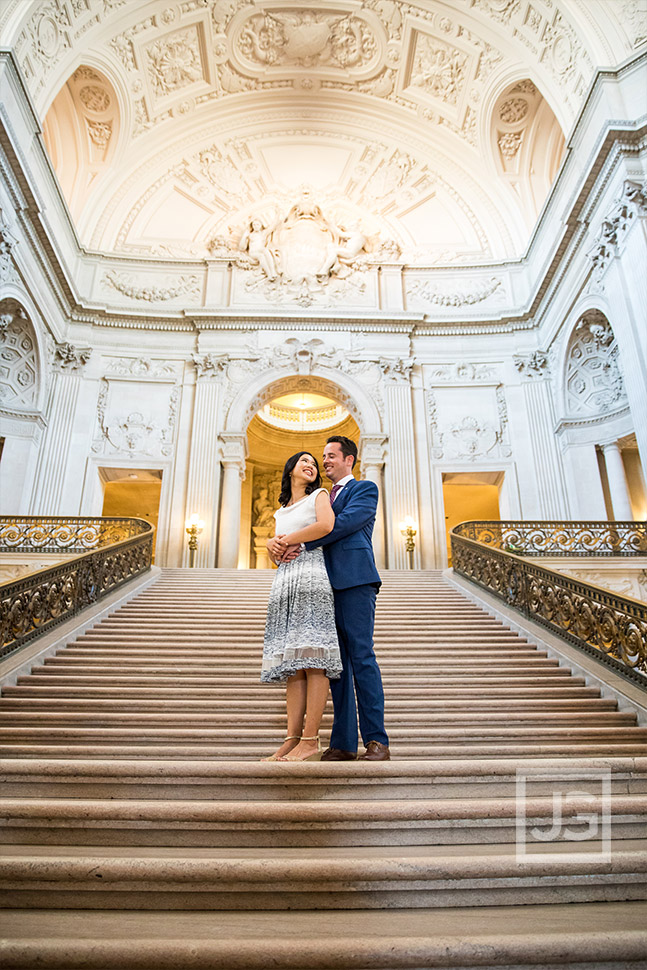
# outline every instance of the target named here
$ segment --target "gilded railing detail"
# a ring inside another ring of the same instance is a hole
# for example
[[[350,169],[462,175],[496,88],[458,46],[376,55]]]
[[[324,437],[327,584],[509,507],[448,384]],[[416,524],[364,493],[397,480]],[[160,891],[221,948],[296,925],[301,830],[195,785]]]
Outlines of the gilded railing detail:
[[[6,656],[34,638],[73,616],[126,582],[149,569],[152,561],[153,526],[143,520],[120,518],[6,517],[0,517],[0,552],[51,553],[77,554],[63,563],[40,570],[0,586],[0,657]]]
[[[474,521],[461,523],[452,533],[519,555],[542,556],[622,556],[647,555],[647,523],[630,521],[626,522],[503,521]]]
[[[647,535],[644,523],[562,522],[466,522],[451,531],[452,563],[454,570],[501,599],[515,609],[627,675],[632,680],[647,689],[647,605],[546,568],[528,559],[533,556],[580,555],[584,556],[617,555],[647,555]],[[620,552],[614,552],[609,546],[619,544]]]

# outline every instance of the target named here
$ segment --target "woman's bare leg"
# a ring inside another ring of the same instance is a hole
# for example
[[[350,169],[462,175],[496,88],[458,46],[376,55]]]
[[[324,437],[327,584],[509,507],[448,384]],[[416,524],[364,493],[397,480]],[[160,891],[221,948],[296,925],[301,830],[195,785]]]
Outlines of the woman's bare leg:
[[[286,737],[291,738],[281,745],[274,754],[275,757],[280,757],[286,754],[296,747],[303,732],[303,721],[306,707],[307,685],[305,671],[301,670],[287,680],[286,689],[287,727]]]
[[[305,671],[307,687],[306,694],[305,722],[302,734],[303,739],[311,738],[315,740],[303,740],[291,750],[289,754],[290,760],[302,760],[316,753],[318,749],[317,738],[329,690],[329,680],[323,670],[317,669],[309,669]]]

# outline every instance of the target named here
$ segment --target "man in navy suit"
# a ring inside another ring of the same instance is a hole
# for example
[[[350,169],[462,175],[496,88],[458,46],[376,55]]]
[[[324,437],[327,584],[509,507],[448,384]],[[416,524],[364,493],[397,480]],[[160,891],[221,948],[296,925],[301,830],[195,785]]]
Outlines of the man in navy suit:
[[[381,675],[373,647],[373,634],[376,598],[381,582],[374,560],[372,536],[378,501],[378,488],[373,482],[356,480],[351,473],[357,457],[357,445],[345,436],[332,436],[327,441],[323,455],[324,471],[332,483],[331,501],[335,516],[335,528],[325,537],[306,543],[307,550],[323,546],[326,565],[334,595],[336,623],[343,665],[341,679],[331,681],[334,716],[329,748],[322,754],[322,760],[353,760],[357,757],[358,735],[357,715],[365,751],[360,760],[382,761],[390,759],[389,740],[384,727],[384,696]]]

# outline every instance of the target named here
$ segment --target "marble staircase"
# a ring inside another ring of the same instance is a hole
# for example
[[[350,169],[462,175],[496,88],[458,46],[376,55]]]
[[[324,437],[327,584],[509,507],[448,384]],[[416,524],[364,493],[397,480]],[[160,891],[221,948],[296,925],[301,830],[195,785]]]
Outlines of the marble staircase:
[[[5,968],[241,967],[311,970],[417,967],[637,967],[647,958],[647,730],[630,710],[480,610],[434,572],[388,572],[378,599],[376,648],[383,673],[393,760],[387,763],[261,763],[284,733],[284,689],[257,682],[270,572],[165,570],[158,582],[1,692],[0,749],[3,761],[0,873],[0,964]],[[561,824],[555,828],[556,791],[561,793]],[[321,734],[325,744],[332,714],[327,710]]]

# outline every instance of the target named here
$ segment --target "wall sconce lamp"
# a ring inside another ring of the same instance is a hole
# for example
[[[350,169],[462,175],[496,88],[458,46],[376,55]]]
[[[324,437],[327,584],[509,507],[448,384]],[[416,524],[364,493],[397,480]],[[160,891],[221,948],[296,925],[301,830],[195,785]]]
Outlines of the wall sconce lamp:
[[[197,513],[193,513],[186,522],[186,532],[189,537],[189,569],[194,567],[195,554],[198,546],[198,535],[204,530],[204,521],[200,519]]]
[[[414,555],[415,545],[414,538],[417,533],[417,525],[411,516],[407,516],[400,524],[400,530],[402,535],[406,540],[405,544],[409,559],[409,568],[414,569]]]

